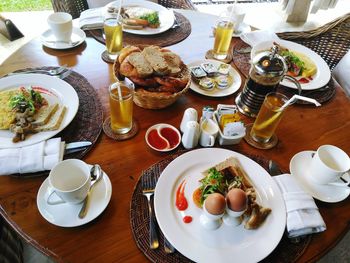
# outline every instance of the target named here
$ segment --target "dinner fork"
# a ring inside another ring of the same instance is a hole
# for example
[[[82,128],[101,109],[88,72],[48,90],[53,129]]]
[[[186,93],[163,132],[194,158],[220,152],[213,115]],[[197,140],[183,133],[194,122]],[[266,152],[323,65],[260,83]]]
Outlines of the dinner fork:
[[[36,73],[43,73],[51,76],[55,76],[59,75],[68,70],[69,69],[65,67],[68,65],[64,65],[57,68],[48,70],[40,69],[35,69],[27,71],[19,72],[12,72],[6,75],[8,75],[9,76],[21,74]]]

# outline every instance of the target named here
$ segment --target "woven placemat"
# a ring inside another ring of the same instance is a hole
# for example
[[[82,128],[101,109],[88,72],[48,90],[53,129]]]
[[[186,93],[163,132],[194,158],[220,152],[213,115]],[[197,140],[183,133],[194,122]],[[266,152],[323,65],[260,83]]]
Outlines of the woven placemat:
[[[246,43],[241,40],[236,43],[233,49],[233,58],[232,60],[234,64],[247,79],[248,77],[251,64],[250,63],[250,46]],[[301,95],[304,96],[315,99],[320,103],[324,103],[328,101],[333,98],[336,93],[336,86],[334,80],[331,78],[328,84],[323,87],[319,89],[313,90],[303,90]],[[298,90],[279,85],[278,90],[286,95],[293,96],[294,94],[298,94]],[[310,103],[301,100],[297,100],[296,104],[310,105]]]
[[[132,45],[136,45],[140,44],[145,45],[154,45],[163,47],[172,45],[180,42],[185,39],[190,35],[191,31],[191,24],[189,20],[184,16],[180,13],[174,12],[177,21],[179,26],[174,28],[170,28],[170,29],[162,33],[154,35],[140,35],[132,34],[124,32],[123,35],[123,46]],[[103,37],[103,32],[100,28],[99,30],[91,30],[85,32],[94,38],[101,43],[105,45],[105,40]]]
[[[193,262],[177,251],[175,253],[169,254],[165,253],[163,248],[164,242],[164,238],[163,234],[158,232],[159,242],[159,248],[154,250],[150,249],[149,244],[149,221],[147,201],[146,197],[142,195],[141,178],[143,176],[154,176],[158,178],[167,165],[174,159],[187,151],[180,151],[172,155],[153,165],[144,171],[143,172],[135,186],[130,205],[130,221],[132,233],[135,241],[139,249],[144,253],[147,258],[153,262],[161,262],[176,263]],[[279,244],[273,252],[261,262],[295,262],[304,252],[311,240],[311,235],[301,239],[298,243],[292,243],[285,232]],[[267,170],[268,168],[268,160],[260,156],[244,154],[258,163]]]
[[[139,129],[139,127],[138,123],[134,118],[133,120],[131,129],[129,132],[122,134],[118,134],[114,132],[113,131],[111,127],[111,117],[107,117],[104,122],[103,125],[103,130],[105,134],[109,137],[114,140],[120,141],[130,139],[136,135]]]
[[[65,155],[63,159],[82,159],[92,148],[97,141],[102,130],[103,116],[103,112],[102,105],[95,90],[87,80],[85,77],[72,70],[71,74],[63,79],[74,88],[78,95],[79,99],[79,106],[77,114],[69,125],[54,137],[60,137],[67,143],[78,141],[91,141],[92,145],[81,151]],[[24,177],[22,176],[30,177],[48,175],[49,171],[18,175],[16,176]],[[28,68],[16,71],[17,72],[24,72],[29,70],[42,69],[48,70],[57,68],[55,67],[42,67],[38,68]]]

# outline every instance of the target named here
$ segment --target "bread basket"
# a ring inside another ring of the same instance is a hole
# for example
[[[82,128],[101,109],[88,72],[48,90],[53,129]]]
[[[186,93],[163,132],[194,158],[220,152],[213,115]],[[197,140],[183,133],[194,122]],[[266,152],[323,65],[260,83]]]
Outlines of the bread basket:
[[[187,92],[190,86],[191,82],[190,72],[187,66],[183,65],[179,74],[183,76],[188,76],[189,81],[185,87],[181,91],[172,94],[164,92],[154,92],[146,91],[143,89],[139,89],[135,84],[135,91],[133,100],[135,104],[143,108],[148,109],[162,109],[171,105],[180,97]],[[120,80],[124,78],[119,72],[120,65],[117,58],[113,65],[113,71],[116,78]],[[143,46],[139,48],[143,49]]]

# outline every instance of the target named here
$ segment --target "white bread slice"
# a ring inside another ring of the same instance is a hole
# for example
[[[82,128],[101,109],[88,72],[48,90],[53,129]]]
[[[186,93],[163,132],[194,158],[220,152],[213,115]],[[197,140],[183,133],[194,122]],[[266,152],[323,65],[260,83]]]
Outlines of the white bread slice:
[[[131,65],[135,67],[137,72],[141,78],[143,78],[149,76],[153,73],[153,70],[151,66],[147,61],[143,55],[139,52],[133,52],[128,56],[128,60]]]
[[[59,107],[58,103],[56,103],[52,105],[46,105],[40,108],[38,112],[37,112],[34,117],[36,121],[32,122],[33,127],[36,127],[41,126],[47,124],[51,117],[55,114]]]
[[[35,131],[38,132],[47,131],[51,131],[59,129],[64,118],[67,108],[64,106],[60,106],[58,110],[55,113],[50,119],[49,122],[44,125],[43,125],[36,127],[35,126]]]
[[[161,51],[160,51],[159,47],[154,46],[151,46],[144,48],[142,52],[145,58],[149,63],[157,74],[160,75],[165,75],[170,73],[170,68],[169,70],[168,64],[165,60],[163,56]]]
[[[162,54],[165,60],[168,65],[169,70],[171,75],[175,75],[181,72],[181,66],[182,62],[179,56],[172,52],[162,52]]]

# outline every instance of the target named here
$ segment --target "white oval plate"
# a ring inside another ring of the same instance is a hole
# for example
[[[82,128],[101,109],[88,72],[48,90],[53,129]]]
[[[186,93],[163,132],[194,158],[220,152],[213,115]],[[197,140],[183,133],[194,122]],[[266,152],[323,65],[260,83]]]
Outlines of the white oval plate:
[[[48,205],[46,201],[48,197],[49,191],[50,186],[49,185],[48,178],[44,181],[39,189],[37,196],[37,206],[40,213],[47,221],[55,225],[63,227],[74,227],[82,225],[87,223],[93,220],[103,212],[107,206],[110,200],[112,192],[112,186],[109,178],[107,174],[103,173],[102,180],[97,183],[94,187],[94,189],[90,194],[90,202],[89,209],[86,216],[81,220],[78,216],[79,212],[82,206],[82,203],[78,204],[70,204]],[[89,165],[90,169],[93,166]]]
[[[67,49],[75,47],[79,45],[85,41],[86,37],[86,35],[84,31],[79,28],[73,27],[73,30],[71,40],[72,43],[70,43],[56,42],[56,39],[53,33],[50,29],[44,32],[41,36],[41,41],[44,46],[48,47],[48,48],[61,50],[62,49]]]
[[[181,254],[196,262],[221,263],[234,262],[258,262],[270,254],[279,243],[284,233],[286,222],[286,210],[281,192],[267,171],[254,161],[243,155],[233,151],[217,148],[204,148],[185,153],[174,160],[164,169],[158,181],[155,191],[154,201],[156,217],[159,225],[165,236]],[[202,210],[192,202],[192,192],[199,187],[199,181],[202,177],[201,172],[232,156],[238,158],[243,167],[252,180],[257,192],[257,200],[259,204],[272,209],[271,213],[263,224],[257,230],[247,230],[241,225],[237,227],[230,227],[223,224],[215,231],[204,230],[199,221]],[[186,178],[185,193],[189,206],[185,211],[180,213],[175,206],[175,199],[177,187]],[[187,225],[183,221],[183,215],[192,216],[193,221]]]
[[[200,87],[200,86],[191,79],[191,82],[190,89],[200,94],[211,97],[222,97],[230,95],[234,93],[240,88],[241,84],[242,81],[239,73],[231,66],[229,68],[229,74],[232,76],[233,80],[233,84],[225,89],[221,89],[215,88],[211,90],[205,90],[201,88]],[[209,62],[213,64],[217,67],[221,64],[223,64],[223,63],[216,60],[212,60],[208,59],[209,60],[201,60],[193,62],[187,65],[189,69],[191,67],[200,65],[201,63],[205,63]]]
[[[316,151],[302,151],[293,156],[290,163],[290,170],[291,174],[297,181],[302,188],[309,194],[313,197],[319,200],[324,202],[331,203],[339,202],[345,199],[349,196],[350,192],[350,188],[340,187],[329,185],[320,185],[314,183],[308,179],[309,175],[309,167],[312,159],[312,155]]]
[[[42,74],[21,74],[0,78],[0,91],[25,86],[25,87],[32,86],[40,86],[48,90],[57,96],[60,103],[67,107],[66,113],[59,129],[54,131],[39,132],[28,136],[24,141],[13,143],[12,140],[14,134],[7,130],[0,130],[0,148],[16,148],[31,145],[46,140],[54,136],[65,128],[73,119],[78,111],[79,103],[79,98],[74,88],[66,82],[58,78]]]
[[[155,11],[158,11],[160,23],[160,27],[156,28],[153,28],[147,27],[141,30],[123,29],[124,32],[130,33],[138,35],[152,35],[161,33],[166,31],[172,27],[174,23],[174,19],[175,20],[173,11],[166,8],[158,4],[148,1],[138,0],[140,1],[134,0],[123,0],[122,3],[124,7],[129,6],[137,6],[146,8],[151,9]],[[114,1],[106,5],[106,9],[107,8],[111,6],[118,8],[119,4],[119,1]]]
[[[309,57],[317,66],[317,70],[316,74],[312,76],[312,80],[308,83],[300,83],[302,90],[312,90],[321,88],[326,85],[329,81],[331,77],[331,73],[329,68],[326,62],[316,53],[310,49],[302,45],[290,41],[282,40],[277,41],[267,41],[261,42],[254,46],[251,51],[251,58],[261,51],[267,50],[271,48],[274,42],[278,43],[282,46],[287,48],[292,51],[296,51],[301,53]],[[291,88],[297,89],[295,85],[291,82],[287,80],[282,80],[281,85]]]

